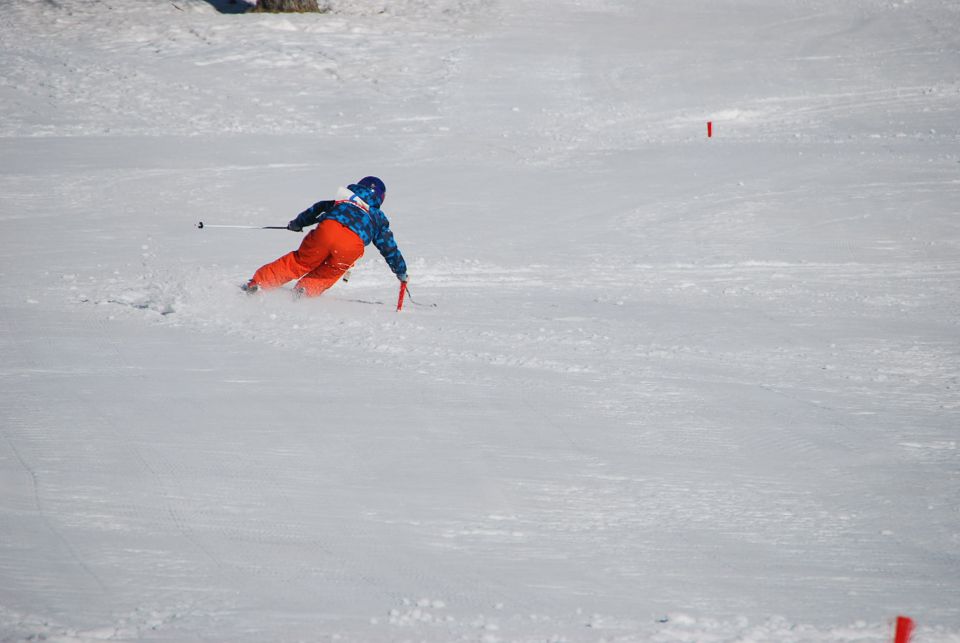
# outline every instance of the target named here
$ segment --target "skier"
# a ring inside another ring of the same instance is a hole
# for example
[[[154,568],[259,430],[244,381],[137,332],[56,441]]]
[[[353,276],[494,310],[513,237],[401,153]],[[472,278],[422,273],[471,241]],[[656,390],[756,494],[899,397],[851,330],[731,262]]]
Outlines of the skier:
[[[277,288],[294,279],[299,279],[294,289],[297,296],[318,296],[335,284],[363,254],[366,245],[373,242],[400,281],[407,283],[407,268],[403,257],[396,243],[387,218],[380,208],[385,198],[385,184],[378,177],[368,176],[338,192],[336,200],[320,201],[301,213],[287,225],[287,229],[298,232],[311,225],[320,224],[303,239],[299,248],[258,269],[253,276],[242,288],[249,293]]]

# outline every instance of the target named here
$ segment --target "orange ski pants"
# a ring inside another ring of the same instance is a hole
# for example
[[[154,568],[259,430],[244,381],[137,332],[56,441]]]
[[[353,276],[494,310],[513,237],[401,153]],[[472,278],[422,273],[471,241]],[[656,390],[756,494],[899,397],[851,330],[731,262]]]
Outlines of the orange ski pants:
[[[302,288],[306,296],[317,296],[335,284],[350,267],[364,254],[364,244],[358,235],[338,222],[331,220],[324,220],[304,238],[299,248],[258,269],[251,280],[266,290],[277,288],[294,279],[299,279],[296,288]]]

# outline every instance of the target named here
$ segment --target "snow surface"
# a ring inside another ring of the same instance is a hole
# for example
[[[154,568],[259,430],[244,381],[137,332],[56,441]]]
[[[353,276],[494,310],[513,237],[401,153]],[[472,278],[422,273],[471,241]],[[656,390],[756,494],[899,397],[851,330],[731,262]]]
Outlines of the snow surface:
[[[960,642],[960,7],[953,0],[501,0],[331,0],[329,14],[283,16],[222,14],[202,0],[19,0],[0,7],[0,640],[79,641],[885,641],[897,613],[917,619],[916,642]],[[293,302],[287,291],[250,298],[236,288],[260,265],[297,245],[301,237],[285,231],[195,229],[195,222],[280,225],[339,186],[372,172],[390,185],[386,208],[410,267],[413,304],[394,312],[397,282],[373,249],[347,282],[317,300]]]

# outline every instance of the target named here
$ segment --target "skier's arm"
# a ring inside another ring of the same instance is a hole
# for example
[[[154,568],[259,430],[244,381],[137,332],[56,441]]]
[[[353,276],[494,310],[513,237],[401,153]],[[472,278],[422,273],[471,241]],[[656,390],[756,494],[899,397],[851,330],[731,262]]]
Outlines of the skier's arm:
[[[300,232],[304,228],[315,224],[319,221],[320,217],[328,211],[335,205],[335,201],[320,201],[315,204],[301,213],[294,219],[289,222],[287,228],[293,231]]]
[[[393,234],[389,227],[389,223],[385,223],[380,229],[378,234],[373,240],[374,244],[380,252],[395,275],[402,281],[406,281],[407,271],[407,267],[404,259],[398,247]]]

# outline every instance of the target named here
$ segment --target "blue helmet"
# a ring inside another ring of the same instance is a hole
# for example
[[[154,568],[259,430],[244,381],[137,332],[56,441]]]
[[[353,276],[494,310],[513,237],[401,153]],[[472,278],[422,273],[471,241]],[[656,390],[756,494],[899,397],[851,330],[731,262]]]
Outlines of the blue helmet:
[[[366,187],[372,190],[381,203],[385,200],[386,187],[384,183],[380,178],[373,176],[368,176],[361,179],[357,182],[357,185]]]

